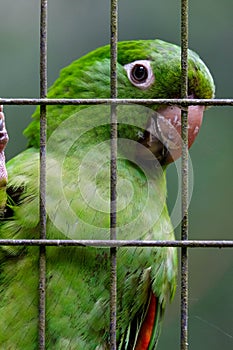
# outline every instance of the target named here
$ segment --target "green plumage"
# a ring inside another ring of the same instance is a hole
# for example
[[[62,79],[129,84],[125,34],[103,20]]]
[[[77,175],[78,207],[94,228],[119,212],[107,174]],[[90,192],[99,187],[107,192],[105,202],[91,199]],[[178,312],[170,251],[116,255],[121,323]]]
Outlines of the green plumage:
[[[109,181],[110,147],[109,106],[81,106],[58,105],[47,107],[48,116],[47,123],[48,142],[47,151],[47,239],[109,239]],[[78,247],[47,247],[47,316],[46,349],[109,349],[109,250],[102,248]],[[137,156],[137,142],[150,115],[159,106],[150,106],[150,110],[140,106],[118,106],[118,131],[119,139],[118,156],[118,220],[117,235],[118,239],[160,240],[175,239],[166,204],[166,188],[165,167],[161,168],[156,162],[144,163],[135,160]],[[160,323],[167,299],[172,298],[176,290],[177,257],[175,248],[132,248],[118,249],[118,276],[117,333],[118,349],[134,349],[137,342],[137,336],[147,310],[149,296],[151,291],[157,296],[158,306],[153,339],[147,349],[153,349],[157,340]],[[28,350],[37,349],[38,307],[38,247],[2,247],[0,251],[1,272],[0,323],[0,349]],[[122,42],[118,44],[118,98],[174,98],[180,96],[180,47],[157,40]],[[39,109],[37,109],[29,126],[25,132],[31,147],[8,162],[8,203],[5,209],[5,216],[1,221],[1,238],[39,238]],[[110,98],[110,60],[109,45],[96,50],[81,58],[62,70],[59,78],[49,90],[48,98]],[[197,55],[189,51],[189,94],[199,98],[212,98],[214,91],[213,81],[207,68]],[[137,60],[149,60],[155,77],[154,83],[146,90],[132,85],[127,76],[124,65]]]

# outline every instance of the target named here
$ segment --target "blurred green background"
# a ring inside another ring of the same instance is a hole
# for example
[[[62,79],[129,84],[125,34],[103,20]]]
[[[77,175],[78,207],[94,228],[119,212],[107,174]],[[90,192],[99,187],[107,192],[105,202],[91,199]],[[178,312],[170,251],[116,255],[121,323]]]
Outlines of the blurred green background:
[[[233,177],[233,109],[229,107],[213,107],[206,112],[204,122],[199,136],[190,153],[194,170],[194,189],[190,206],[190,239],[232,239],[233,223],[233,187],[232,183]],[[220,349],[229,350],[233,348],[233,249],[214,249],[190,249],[190,279],[189,350],[215,350]],[[0,97],[39,97],[39,0],[1,0],[0,29]],[[60,69],[85,53],[109,42],[109,0],[49,0],[48,69],[48,78],[49,86],[57,78]],[[189,46],[199,53],[210,69],[214,77],[216,85],[216,97],[220,98],[224,97],[233,98],[233,27],[232,23],[233,4],[232,0],[190,0]],[[119,0],[119,40],[158,38],[180,44],[180,0]],[[6,106],[5,110],[10,140],[7,150],[8,159],[26,147],[26,141],[21,133],[29,122],[34,107],[24,106]],[[158,349],[179,349],[179,310],[180,298],[178,289],[175,302],[167,309],[165,323]],[[172,209],[177,193],[177,179],[176,170],[173,164],[168,171],[169,185],[169,205]],[[180,237],[179,228],[175,236]]]

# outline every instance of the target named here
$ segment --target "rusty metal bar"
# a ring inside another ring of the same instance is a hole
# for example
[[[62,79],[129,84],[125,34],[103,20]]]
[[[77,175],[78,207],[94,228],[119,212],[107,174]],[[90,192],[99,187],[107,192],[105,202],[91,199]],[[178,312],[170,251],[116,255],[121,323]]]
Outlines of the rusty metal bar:
[[[0,104],[3,105],[86,105],[109,104],[116,104],[114,105],[123,104],[132,104],[151,105],[155,104],[164,105],[175,105],[184,106],[193,105],[216,106],[233,106],[233,99],[171,99],[121,99],[111,99],[107,98],[93,99],[64,99],[34,98],[0,98]]]
[[[137,246],[144,247],[178,247],[201,248],[233,248],[233,240],[174,240],[153,241],[135,240],[75,240],[37,239],[0,239],[0,246],[58,246],[56,247],[65,246],[77,246],[86,247],[90,246],[95,247],[133,247]]]
[[[181,119],[182,123],[181,128],[182,142],[182,212],[181,235],[181,239],[184,241],[188,239],[188,190],[188,106],[183,106],[181,110]],[[182,245],[181,250],[181,317],[180,350],[188,350],[188,271],[188,247]],[[181,98],[188,98],[188,0],[181,0]]]
[[[46,105],[41,105],[40,108],[40,239],[46,239]],[[38,325],[39,329],[38,334],[38,346],[39,350],[45,350],[45,340],[46,318],[46,246],[41,244],[39,254],[39,316]],[[47,0],[41,0],[40,19],[40,98],[46,98],[47,92]]]
[[[111,154],[110,177],[110,240],[116,240],[117,236],[117,192],[116,188],[117,184],[117,107],[113,102],[111,105]],[[117,350],[116,334],[117,320],[116,322],[117,314],[117,247],[111,247],[110,250],[110,346],[111,350]],[[117,99],[117,52],[118,30],[118,0],[111,0],[111,38],[110,42],[111,58],[111,99]]]

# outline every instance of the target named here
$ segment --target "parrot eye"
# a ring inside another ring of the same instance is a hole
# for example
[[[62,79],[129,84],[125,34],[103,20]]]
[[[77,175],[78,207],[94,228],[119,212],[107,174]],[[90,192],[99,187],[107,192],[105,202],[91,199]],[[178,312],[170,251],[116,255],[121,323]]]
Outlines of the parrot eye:
[[[134,66],[131,72],[131,77],[134,82],[139,83],[144,83],[148,77],[148,75],[147,68],[144,66],[139,64]]]
[[[144,60],[139,60],[128,64],[124,66],[125,69],[127,73],[128,78],[133,85],[141,89],[146,89],[150,87],[154,82],[155,78],[150,64],[150,61]]]

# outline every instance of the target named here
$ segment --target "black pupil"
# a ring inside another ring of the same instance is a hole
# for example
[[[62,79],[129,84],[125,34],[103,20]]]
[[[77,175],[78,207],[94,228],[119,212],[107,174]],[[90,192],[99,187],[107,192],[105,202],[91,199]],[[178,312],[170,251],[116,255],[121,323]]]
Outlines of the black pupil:
[[[143,82],[147,79],[148,75],[147,68],[142,65],[135,65],[132,71],[132,75],[134,80],[141,83],[142,82]]]

